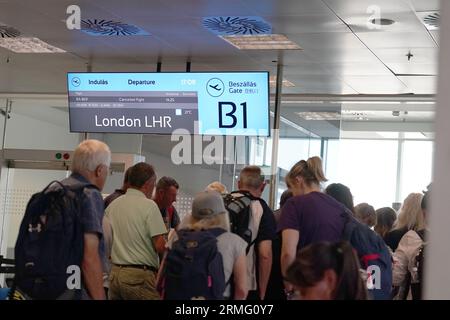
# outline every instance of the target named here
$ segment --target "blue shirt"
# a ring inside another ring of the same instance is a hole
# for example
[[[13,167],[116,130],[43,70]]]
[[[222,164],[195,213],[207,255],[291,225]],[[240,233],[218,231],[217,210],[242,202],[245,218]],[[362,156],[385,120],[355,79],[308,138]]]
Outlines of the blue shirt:
[[[83,233],[96,233],[101,241],[103,233],[102,223],[104,212],[104,204],[102,196],[98,188],[94,186],[83,189],[85,197],[81,206],[82,210],[80,215],[81,219],[81,224],[83,229]],[[91,184],[88,180],[81,175],[76,173],[72,173],[69,177],[61,181],[62,184],[66,186],[73,187],[83,184]]]
[[[104,202],[101,194],[98,188],[94,185],[84,189],[83,192],[85,196],[81,205],[80,222],[83,234],[88,233],[93,233],[98,235],[99,239],[99,254],[100,258],[104,262],[106,258],[105,251],[105,246],[103,238],[103,231],[102,224],[104,213]],[[91,184],[88,180],[78,173],[72,173],[69,177],[61,181],[62,184],[69,187],[75,187],[78,185],[87,184]],[[82,299],[90,299],[85,289],[83,283],[82,288]],[[84,246],[81,242],[79,245]]]

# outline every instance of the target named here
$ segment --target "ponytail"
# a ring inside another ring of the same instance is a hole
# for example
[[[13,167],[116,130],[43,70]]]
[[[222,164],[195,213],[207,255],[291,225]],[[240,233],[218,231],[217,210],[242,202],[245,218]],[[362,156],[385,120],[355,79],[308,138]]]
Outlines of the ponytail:
[[[322,167],[322,162],[320,158],[316,156],[310,158],[306,161],[302,160],[296,163],[291,169],[286,177],[286,180],[289,186],[289,181],[299,176],[301,176],[304,180],[309,185],[313,183],[319,184],[322,182],[327,181],[324,174]]]
[[[308,169],[312,174],[317,182],[323,182],[327,181],[324,174],[322,166],[322,162],[320,158],[320,157],[315,156],[310,158],[307,161],[307,165]]]
[[[346,241],[342,241],[333,245],[336,253],[337,263],[337,270],[336,271],[338,278],[335,291],[335,300],[367,300],[368,296],[364,281],[360,272],[360,266],[357,255],[350,243]]]

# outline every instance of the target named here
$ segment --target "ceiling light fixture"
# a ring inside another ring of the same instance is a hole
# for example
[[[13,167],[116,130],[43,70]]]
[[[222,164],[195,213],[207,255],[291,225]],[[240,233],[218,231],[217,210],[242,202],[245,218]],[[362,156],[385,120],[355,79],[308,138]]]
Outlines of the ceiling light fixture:
[[[282,82],[282,86],[285,87],[295,87],[295,84],[289,81],[290,80],[283,79]],[[271,76],[269,79],[270,88],[271,87],[276,87],[277,77],[275,76]]]
[[[18,37],[16,38],[0,38],[0,46],[14,52],[19,53],[65,53],[66,51],[51,45],[43,41],[38,38],[32,37]]]
[[[387,25],[391,25],[395,23],[395,21],[391,19],[381,18],[377,18],[379,19],[371,19],[370,22],[375,25],[383,25],[383,26]]]
[[[297,115],[306,120],[324,120],[328,121],[333,120],[341,120],[341,114],[338,112],[296,112]]]
[[[264,35],[235,35],[219,36],[224,40],[241,50],[302,50],[302,48],[295,43],[288,39],[285,35],[277,34],[266,34]]]

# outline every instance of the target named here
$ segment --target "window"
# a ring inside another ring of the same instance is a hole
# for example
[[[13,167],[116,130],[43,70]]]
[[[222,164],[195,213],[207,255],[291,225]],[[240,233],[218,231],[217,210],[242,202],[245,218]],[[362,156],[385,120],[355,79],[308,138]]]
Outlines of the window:
[[[329,180],[328,183],[341,183],[349,187],[354,197],[354,205],[365,201],[376,208],[387,206],[391,206],[395,200],[396,190],[397,166],[398,141],[394,140],[363,140],[344,139],[340,140],[330,140],[328,143],[328,150],[326,171],[326,175]]]

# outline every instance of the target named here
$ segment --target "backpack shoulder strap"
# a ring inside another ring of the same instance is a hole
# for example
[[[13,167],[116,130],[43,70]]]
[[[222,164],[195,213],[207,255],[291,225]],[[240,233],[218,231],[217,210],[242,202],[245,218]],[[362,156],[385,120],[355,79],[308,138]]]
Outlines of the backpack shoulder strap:
[[[226,232],[226,230],[221,228],[214,228],[206,230],[213,235],[213,236],[217,238],[218,237],[224,233]]]
[[[423,242],[425,242],[425,231],[423,228],[422,230],[416,231],[416,232]]]

